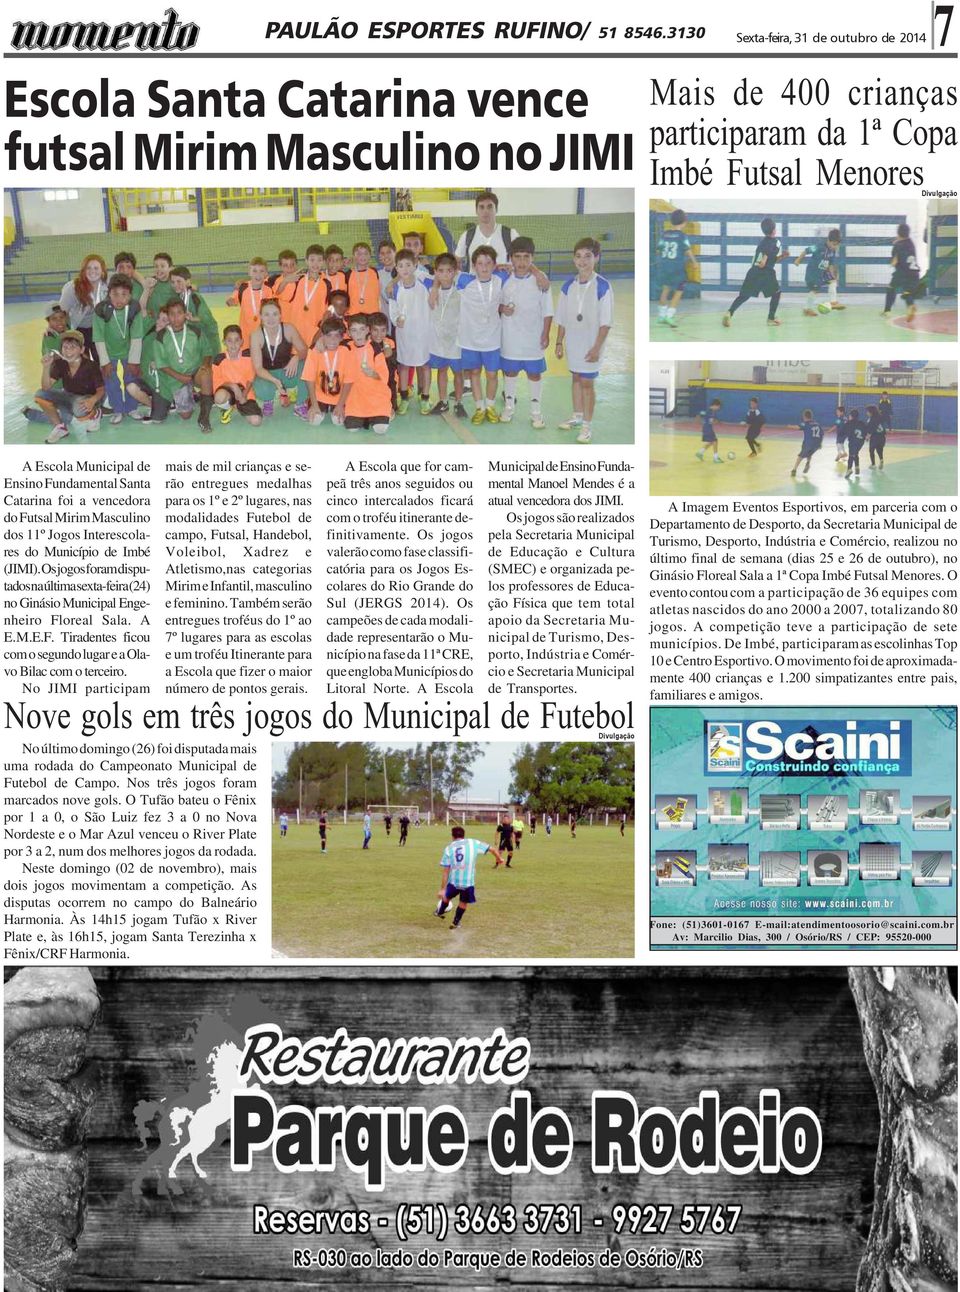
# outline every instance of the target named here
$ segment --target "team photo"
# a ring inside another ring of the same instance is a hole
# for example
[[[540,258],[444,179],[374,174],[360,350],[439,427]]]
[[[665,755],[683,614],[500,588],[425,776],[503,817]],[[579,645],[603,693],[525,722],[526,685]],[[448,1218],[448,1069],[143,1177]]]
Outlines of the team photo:
[[[649,201],[650,339],[663,342],[810,342],[887,341],[902,344],[957,340],[957,204],[955,198],[902,198],[871,202],[802,201],[784,198],[771,209],[717,200],[656,198]]]
[[[274,745],[272,812],[273,953],[277,958],[325,957],[631,957],[634,951],[634,751],[632,744],[576,742],[528,744],[445,742],[396,746],[350,742]]]
[[[650,493],[654,496],[810,496],[815,497],[952,496],[957,494],[957,364],[955,360],[838,361],[818,359],[771,361],[757,365],[742,359],[651,362],[649,387]]]
[[[5,190],[5,434],[7,442],[35,445],[185,443],[350,444],[377,439],[402,444],[626,444],[634,441],[634,198],[630,189],[64,189]]]

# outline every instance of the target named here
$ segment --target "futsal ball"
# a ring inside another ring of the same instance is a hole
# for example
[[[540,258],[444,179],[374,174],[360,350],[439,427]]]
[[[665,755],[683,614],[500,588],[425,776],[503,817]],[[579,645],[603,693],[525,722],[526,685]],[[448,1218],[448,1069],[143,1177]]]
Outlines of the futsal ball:
[[[728,452],[727,456],[728,460],[735,460],[735,453],[731,451],[732,452]]]
[[[818,312],[821,314],[827,314],[831,312],[831,307],[827,304],[822,303],[818,305]]]

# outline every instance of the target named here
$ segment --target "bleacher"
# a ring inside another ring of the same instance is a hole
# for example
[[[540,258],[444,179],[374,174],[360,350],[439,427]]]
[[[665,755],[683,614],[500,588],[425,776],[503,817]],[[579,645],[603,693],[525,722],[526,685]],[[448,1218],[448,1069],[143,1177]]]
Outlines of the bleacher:
[[[348,256],[356,241],[369,241],[374,249],[386,230],[385,220],[326,220],[321,234],[312,222],[282,222],[159,229],[150,231],[65,235],[27,239],[10,256],[4,272],[5,297],[9,300],[56,299],[64,283],[75,274],[83,257],[93,252],[101,254],[111,268],[117,250],[132,251],[142,272],[147,273],[157,251],[168,251],[176,263],[186,264],[193,272],[195,284],[201,291],[228,289],[245,273],[250,255],[259,253],[273,268],[279,249],[289,246],[301,256],[309,243],[339,244]],[[572,270],[572,246],[578,238],[589,235],[601,242],[603,271],[611,275],[634,273],[634,223],[632,214],[512,216],[504,212],[499,222],[533,238],[538,250],[538,263],[554,277],[561,277]],[[464,229],[474,222],[471,218],[444,216],[443,225],[455,243]]]

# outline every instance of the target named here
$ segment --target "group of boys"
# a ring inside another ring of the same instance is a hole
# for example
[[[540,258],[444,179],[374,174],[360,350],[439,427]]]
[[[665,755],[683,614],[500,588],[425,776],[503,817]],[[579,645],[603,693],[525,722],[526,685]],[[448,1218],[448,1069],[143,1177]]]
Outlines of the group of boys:
[[[128,416],[152,425],[164,422],[171,411],[186,421],[197,411],[200,431],[210,433],[214,405],[224,426],[238,413],[249,425],[258,426],[280,403],[314,426],[327,418],[353,432],[368,429],[383,436],[394,417],[406,415],[415,396],[423,415],[468,417],[463,401],[468,384],[474,402],[472,424],[510,422],[516,414],[519,376],[526,375],[532,427],[543,430],[542,382],[552,325],[556,323],[555,354],[567,358],[572,380],[572,415],[559,428],[578,431],[578,443],[590,443],[601,352],[613,322],[613,294],[608,280],[596,272],[601,247],[591,237],[578,240],[573,252],[575,274],[561,286],[555,311],[549,279],[534,263],[535,247],[528,237],[509,238],[507,264],[490,245],[472,247],[468,274],[451,253],[441,253],[430,268],[424,263],[422,235],[409,231],[399,252],[388,238],[380,242],[376,268],[369,243],[355,243],[348,268],[341,247],[310,245],[302,268],[294,251],[281,250],[275,273],[256,256],[226,304],[239,310],[238,322],[225,326],[221,337],[208,304],[193,285],[190,270],[162,251],[153,258],[153,275],[142,277],[130,252],[117,253],[106,296],[95,308],[92,342],[69,327],[69,317],[58,306],[48,311],[42,345],[42,380],[27,419],[51,422],[50,444],[67,436],[73,416],[86,431],[94,430],[105,410],[115,425]],[[435,376],[438,397],[431,406],[429,393]],[[496,409],[502,373],[504,407]]]
[[[769,300],[767,321],[769,326],[781,326],[777,314],[782,294],[777,265],[793,256],[794,265],[805,264],[805,285],[808,291],[802,313],[810,318],[847,308],[837,298],[842,233],[838,228],[830,229],[825,236],[816,239],[795,256],[782,245],[774,218],[766,217],[761,222],[762,238],[758,243],[738,294],[722,317],[722,326],[729,328],[737,311],[751,298],[761,296]],[[677,313],[688,280],[687,267],[697,265],[689,234],[685,230],[688,215],[678,208],[669,215],[656,243],[655,281],[660,285],[658,325],[678,328]],[[916,301],[924,292],[916,250],[908,223],[900,223],[891,250],[892,277],[885,296],[883,317],[890,317],[897,296],[901,295],[907,307],[906,319],[911,322],[916,313]]]
[[[884,452],[887,434],[893,429],[893,403],[885,391],[876,405],[865,405],[862,418],[860,410],[837,405],[834,425],[836,444],[836,462],[846,461],[845,479],[860,476],[859,456],[865,442],[869,448],[870,468],[884,470]],[[796,478],[803,463],[802,475],[808,475],[813,458],[823,445],[823,426],[815,419],[812,409],[803,409],[798,429],[802,437],[797,459],[790,473],[791,478]],[[701,437],[702,447],[695,455],[701,462],[710,450],[715,463],[722,463],[717,433],[723,401],[715,397],[699,415],[702,421]],[[750,398],[745,420],[740,424],[746,427],[746,439],[752,459],[761,453],[760,435],[766,422],[758,398]]]

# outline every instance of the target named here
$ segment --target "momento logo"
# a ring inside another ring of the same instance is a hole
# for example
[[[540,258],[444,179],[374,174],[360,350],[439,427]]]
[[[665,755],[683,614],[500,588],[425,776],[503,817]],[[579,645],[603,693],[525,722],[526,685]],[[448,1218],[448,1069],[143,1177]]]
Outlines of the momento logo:
[[[912,770],[912,723],[907,719],[842,719],[832,718],[790,719],[770,718],[747,723],[719,720],[706,721],[704,733],[704,771],[709,774],[740,771],[784,775],[862,774],[908,776]]]
[[[130,48],[151,53],[162,51],[184,51],[196,45],[200,28],[194,23],[181,23],[175,9],[167,8],[160,22],[125,22],[117,24],[78,21],[49,24],[43,21],[15,21],[10,44],[17,51],[52,51],[70,48],[79,51],[120,51]]]

